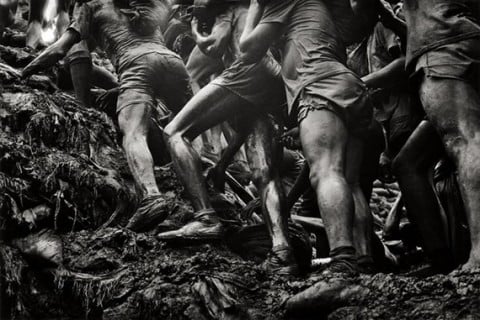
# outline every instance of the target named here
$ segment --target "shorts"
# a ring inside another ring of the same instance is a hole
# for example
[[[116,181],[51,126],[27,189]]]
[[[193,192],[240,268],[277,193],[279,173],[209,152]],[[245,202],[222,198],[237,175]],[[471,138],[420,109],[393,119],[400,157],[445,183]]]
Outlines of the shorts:
[[[416,95],[405,93],[409,95],[405,100],[397,106],[388,120],[382,122],[386,128],[388,135],[387,137],[391,154],[397,154],[421,121],[425,116],[421,104]]]
[[[211,82],[211,84],[219,86],[228,90],[245,100],[256,108],[253,110],[266,114],[271,114],[277,117],[281,115],[287,104],[285,92],[285,87],[282,79],[280,66],[273,58],[268,55],[259,62],[247,65],[238,59],[218,77]]]
[[[87,60],[87,61],[91,62],[91,56],[89,48],[86,40],[83,40],[73,46],[68,52],[65,58],[65,62],[69,65],[76,62],[81,60],[83,61]]]
[[[476,37],[463,40],[458,42],[447,44],[426,52],[417,59],[415,67],[415,73],[411,76],[417,79],[421,76],[459,80],[474,83],[477,87],[479,82],[480,50],[480,37]]]
[[[296,114],[298,125],[306,118],[311,111],[325,109],[334,113],[344,121],[350,133],[354,135],[363,136],[373,123],[373,106],[370,100],[367,88],[364,84],[356,75],[349,71],[345,71],[319,80],[311,84],[305,86],[299,96],[299,100]]]
[[[117,104],[117,114],[126,107],[139,104],[153,106],[157,104],[157,99],[161,100],[166,107],[173,113],[178,113],[193,95],[190,83],[190,78],[188,74],[181,58],[176,55],[156,52],[150,52],[131,60],[131,62],[124,64],[119,72],[120,91]]]

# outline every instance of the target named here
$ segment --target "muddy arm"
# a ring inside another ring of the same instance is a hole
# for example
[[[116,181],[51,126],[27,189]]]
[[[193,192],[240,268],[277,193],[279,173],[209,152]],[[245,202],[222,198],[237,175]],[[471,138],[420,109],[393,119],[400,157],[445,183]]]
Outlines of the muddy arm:
[[[387,88],[407,78],[405,67],[405,57],[400,57],[390,63],[381,69],[365,76],[362,79],[368,87],[375,88]]]
[[[203,36],[198,29],[198,21],[195,17],[192,21],[192,33],[194,37],[195,41],[202,52],[208,56],[215,58],[219,58],[222,57],[228,45],[229,40],[231,36],[232,29],[231,25],[231,21],[225,20],[223,16],[221,16],[216,18],[216,21],[212,29],[211,33],[207,36]]]
[[[27,77],[35,73],[48,68],[52,66],[57,62],[64,57],[74,44],[80,41],[80,37],[78,33],[72,30],[67,30],[61,37],[60,39],[50,46],[37,57],[22,70],[22,77]]]
[[[241,59],[247,63],[253,63],[262,59],[273,42],[277,40],[281,35],[282,31],[282,26],[278,24],[270,23],[259,24],[261,18],[265,7],[256,0],[251,0],[251,1],[246,21],[244,30],[240,39],[240,48],[242,52],[242,56]]]

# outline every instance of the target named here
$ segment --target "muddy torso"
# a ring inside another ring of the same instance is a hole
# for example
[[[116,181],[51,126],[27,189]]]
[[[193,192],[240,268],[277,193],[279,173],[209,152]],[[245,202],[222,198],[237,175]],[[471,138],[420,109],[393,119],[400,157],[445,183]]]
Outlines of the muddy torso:
[[[76,8],[74,14],[73,22],[70,27],[81,34],[82,39],[94,38],[95,42],[100,48],[106,52],[112,63],[118,69],[123,64],[137,56],[141,55],[148,51],[168,51],[164,44],[161,28],[168,20],[169,9],[167,4],[159,1],[155,1],[155,6],[150,10],[149,14],[151,14],[150,20],[154,20],[158,22],[150,27],[154,30],[148,33],[139,33],[131,27],[128,16],[121,12],[119,8],[115,6],[112,0],[93,0],[82,5]]]

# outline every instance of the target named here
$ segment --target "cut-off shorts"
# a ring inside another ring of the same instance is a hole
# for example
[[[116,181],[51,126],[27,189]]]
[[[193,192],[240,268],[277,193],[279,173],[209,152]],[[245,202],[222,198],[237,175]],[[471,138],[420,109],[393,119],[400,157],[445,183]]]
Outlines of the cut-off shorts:
[[[192,91],[189,76],[181,58],[174,54],[168,54],[157,52],[150,52],[132,60],[120,68],[119,73],[120,91],[117,104],[117,113],[121,112],[124,108],[134,105],[142,105],[153,106],[157,104],[157,99],[161,100],[170,111],[177,114],[189,100],[192,96]]]
[[[373,120],[373,107],[369,97],[368,90],[362,81],[350,71],[344,71],[322,79],[305,86],[298,98],[297,117],[298,125],[309,116],[310,112],[317,110],[328,110],[334,113],[344,121],[350,133],[354,135],[363,135],[371,127]]]

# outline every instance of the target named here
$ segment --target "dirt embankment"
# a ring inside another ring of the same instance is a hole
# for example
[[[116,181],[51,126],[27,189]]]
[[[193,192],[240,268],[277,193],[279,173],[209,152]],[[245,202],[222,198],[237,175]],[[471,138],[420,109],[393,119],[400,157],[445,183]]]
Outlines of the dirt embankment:
[[[137,200],[130,175],[118,139],[118,133],[112,121],[102,112],[81,107],[70,95],[57,91],[51,74],[20,81],[15,72],[32,59],[32,55],[21,49],[0,45],[0,80],[2,97],[0,101],[0,138],[1,318],[6,319],[96,319],[280,319],[284,317],[283,304],[287,298],[311,285],[313,281],[303,277],[283,277],[266,274],[255,261],[246,261],[232,251],[235,247],[232,242],[184,247],[172,247],[156,240],[155,235],[159,229],[143,233],[134,233],[121,227],[131,214]],[[360,287],[360,294],[338,306],[336,310],[326,310],[314,318],[345,319],[480,319],[480,273],[464,273],[457,271],[447,276],[441,275],[420,279],[391,273],[363,276],[351,283]],[[182,194],[182,190],[169,166],[156,169],[157,180],[165,198],[165,209],[172,213],[174,225],[190,219],[190,209]],[[397,191],[375,188],[373,207],[381,223],[394,201]],[[228,218],[239,224],[246,222],[234,216],[239,209],[232,204]],[[259,237],[257,249],[266,243],[263,235]],[[257,259],[266,253],[258,250]]]

